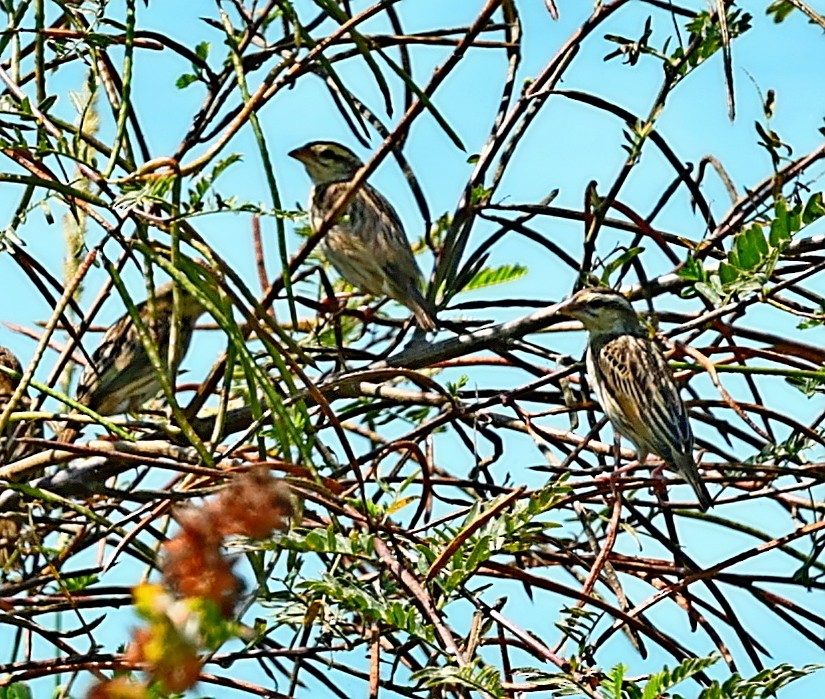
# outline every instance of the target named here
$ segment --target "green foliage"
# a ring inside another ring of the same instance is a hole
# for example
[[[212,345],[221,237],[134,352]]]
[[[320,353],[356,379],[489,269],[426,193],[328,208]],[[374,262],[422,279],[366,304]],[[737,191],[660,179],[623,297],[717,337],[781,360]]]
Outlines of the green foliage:
[[[423,622],[416,606],[411,604],[405,596],[396,593],[391,586],[366,585],[347,571],[336,575],[325,575],[320,579],[310,580],[298,585],[298,589],[328,610],[327,618],[336,620],[343,625],[348,619],[367,624],[380,623],[388,628],[406,633],[429,644],[435,637],[430,625]]]
[[[460,391],[470,380],[468,375],[462,374],[457,381],[448,381],[446,387],[448,392],[452,397],[457,398]]]
[[[208,79],[204,70],[209,53],[210,47],[209,42],[202,42],[196,45],[194,53],[198,60],[193,60],[191,64],[194,73],[186,73],[179,76],[175,83],[177,89],[184,89],[196,82],[201,82],[208,83]]]
[[[766,669],[758,673],[751,678],[742,678],[737,672],[723,682],[713,681],[710,687],[705,688],[699,695],[699,699],[751,699],[775,697],[777,692],[793,682],[821,669],[823,665],[807,665],[800,668],[795,668],[788,664],[782,664],[774,668]],[[676,699],[681,699],[680,695],[676,695]]]
[[[308,531],[304,534],[294,531],[281,537],[274,543],[272,547],[306,553],[310,552],[326,554],[335,554],[351,556],[366,556],[371,555],[373,548],[373,536],[361,533],[351,529],[348,534],[341,533],[339,529],[331,525],[325,529],[316,529]]]
[[[507,264],[497,267],[486,267],[478,271],[467,283],[464,287],[462,291],[468,291],[501,284],[509,282],[521,278],[527,274],[528,270],[526,266],[519,264]]]
[[[822,193],[814,193],[804,204],[800,202],[790,208],[784,198],[777,198],[774,205],[774,217],[768,221],[753,224],[735,235],[727,259],[719,263],[718,270],[708,272],[699,261],[689,258],[679,271],[680,277],[692,283],[692,288],[687,294],[698,293],[717,305],[725,304],[736,294],[740,295],[768,290],[776,268],[796,234],[825,215]]]
[[[782,140],[778,133],[762,124],[758,121],[755,121],[754,126],[756,131],[760,138],[758,144],[764,148],[770,155],[774,169],[778,170],[783,159],[792,156],[792,147]]]
[[[743,678],[736,672],[722,682],[714,680],[697,694],[695,690],[685,694],[671,692],[681,683],[704,672],[718,662],[719,658],[716,654],[706,657],[685,659],[672,670],[666,667],[660,672],[652,674],[643,679],[627,677],[628,667],[619,663],[599,679],[598,692],[606,699],[659,699],[670,696],[677,699],[755,699],[772,697],[782,688],[820,669],[821,665],[809,665],[798,669],[786,664],[764,670],[749,678]],[[592,697],[592,689],[585,690],[581,687],[585,681],[592,688],[595,678],[576,673],[550,675],[542,673],[530,672],[525,674],[531,682],[544,688],[556,690],[557,696],[574,697]]]
[[[63,582],[67,590],[74,592],[80,592],[96,584],[99,580],[99,576],[92,574],[93,575],[75,576],[68,576],[63,578]]]
[[[679,77],[683,77],[721,50],[725,41],[725,35],[715,12],[701,11],[685,25],[689,33],[690,43],[690,49],[686,50],[680,47],[674,50],[670,58],[669,67],[675,69]],[[726,31],[730,41],[750,30],[752,15],[739,9],[733,9],[727,13],[726,22]]]
[[[786,0],[776,0],[770,4],[766,10],[766,14],[773,17],[774,22],[778,24],[784,21],[796,8],[793,2]]]
[[[806,376],[787,376],[786,382],[803,393],[806,397],[810,398],[818,394],[825,393],[825,372],[821,378]],[[811,327],[815,324],[820,326],[824,321],[812,321],[805,321],[810,324],[806,327]]]
[[[539,517],[554,507],[566,492],[566,488],[558,483],[551,483],[535,493],[528,499],[519,500],[487,520],[468,536],[456,550],[440,574],[439,585],[444,592],[452,592],[459,588],[478,568],[481,564],[500,553],[514,554],[529,549],[540,535],[548,529],[560,526],[554,522],[538,521]],[[497,509],[505,496],[500,496],[491,500],[477,503],[472,507],[460,525],[440,531],[417,547],[419,554],[419,572],[425,574],[441,550],[452,545],[457,536],[465,529],[472,529],[477,520],[485,520],[485,513]]]
[[[712,655],[704,658],[689,658],[684,660],[671,671],[666,666],[662,672],[651,675],[639,692],[632,691],[627,693],[628,699],[657,699],[679,684],[695,675],[703,672],[718,661],[718,656]],[[621,699],[622,695],[617,694],[614,699]]]
[[[644,247],[633,247],[628,249],[623,249],[618,256],[608,262],[605,262],[600,280],[600,285],[605,286],[610,286],[610,278],[616,271],[622,268],[636,258],[644,251]]]
[[[661,55],[649,46],[649,41],[653,34],[651,17],[647,17],[640,38],[633,40],[618,35],[610,34],[605,34],[605,39],[619,45],[619,48],[605,56],[603,60],[607,61],[620,56],[624,57],[624,62],[629,65],[636,65],[641,55],[646,54]]]
[[[653,29],[652,18],[648,16],[638,38],[633,38],[612,34],[605,35],[605,39],[618,45],[618,48],[604,57],[605,62],[621,56],[625,63],[632,66],[636,65],[642,55],[652,56],[660,60],[668,71],[675,71],[675,75],[680,79],[714,55],[723,47],[724,34],[716,13],[702,10],[686,23],[686,28],[689,33],[689,42],[686,47],[680,46],[669,54],[670,38],[666,40],[661,48],[657,48],[652,45]],[[730,41],[750,30],[752,16],[738,9],[734,9],[727,13],[727,33]]]
[[[501,680],[499,671],[492,667],[484,664],[478,659],[462,668],[452,665],[438,667],[430,666],[418,671],[413,674],[412,679],[421,682],[426,689],[444,688],[463,688],[485,693],[493,697],[504,697],[505,693],[501,686]]]
[[[809,437],[795,433],[789,436],[788,438],[777,443],[768,443],[756,454],[745,459],[742,463],[757,465],[766,463],[786,461],[792,459],[800,459],[804,461],[804,451],[814,446],[813,442]]]
[[[825,321],[825,303],[821,303],[816,312],[817,317],[811,318],[807,318],[799,322],[796,329],[803,330],[822,326]]]
[[[585,651],[592,633],[597,623],[602,615],[594,611],[583,608],[579,606],[573,607],[566,607],[561,610],[561,618],[555,624],[565,635],[577,643],[579,655],[583,655]]]
[[[33,697],[31,690],[27,684],[19,682],[15,682],[5,686],[0,686],[0,699],[32,699]]]

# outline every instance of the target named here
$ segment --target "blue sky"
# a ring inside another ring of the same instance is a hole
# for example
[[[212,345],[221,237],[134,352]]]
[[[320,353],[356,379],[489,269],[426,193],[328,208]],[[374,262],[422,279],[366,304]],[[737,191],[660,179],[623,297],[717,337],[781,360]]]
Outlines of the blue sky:
[[[808,25],[798,12],[778,27],[764,17],[761,5],[747,8],[756,14],[754,28],[735,44],[734,67],[738,116],[734,122],[728,121],[720,56],[716,56],[674,92],[656,128],[682,160],[694,162],[711,153],[723,163],[740,194],[770,174],[770,159],[756,143],[753,121],[762,119],[759,91],[778,90],[776,115],[771,125],[801,155],[821,144],[825,97],[821,79],[822,31]],[[514,161],[493,200],[498,203],[532,203],[559,188],[554,205],[579,210],[588,181],[596,180],[603,194],[624,162],[622,126],[614,117],[558,96],[548,102],[519,145]],[[472,167],[466,160],[484,145],[494,116],[506,64],[502,52],[477,48],[435,94],[435,104],[463,140],[466,152],[456,148],[428,115],[418,118],[404,151],[422,185],[434,218],[454,209]],[[659,46],[671,30],[667,16],[638,1],[617,14],[589,40],[567,74],[562,88],[590,91],[642,116],[647,114],[661,82],[661,66],[651,58],[629,67],[618,60],[602,61],[615,46],[603,40],[604,33],[637,37],[648,14],[656,15],[652,44]],[[309,76],[291,90],[281,92],[260,113],[285,207],[304,206],[309,184],[301,165],[285,156],[289,149],[318,138],[341,140],[368,157],[352,136],[318,80]],[[184,134],[204,94],[198,84],[179,91],[174,80],[190,66],[166,52],[138,52],[133,97],[154,157],[171,154]],[[542,249],[520,238],[506,237],[490,259],[493,264],[519,263],[528,265],[528,275],[510,285],[460,295],[457,299],[530,298],[557,301],[570,291],[575,279]],[[561,21],[553,22],[540,1],[519,2],[525,33],[525,49],[519,79],[534,77],[590,12],[590,2],[560,2]],[[155,1],[148,8],[136,3],[140,27],[164,32],[183,43],[212,42],[211,61],[223,55],[219,34],[197,18],[212,12],[211,4],[194,10],[191,4]],[[27,327],[48,317],[48,308],[7,254],[0,254],[0,321]],[[237,269],[252,276],[252,246],[248,216],[219,215],[195,221],[207,240]],[[221,193],[270,204],[251,129],[244,128],[223,153],[242,153],[245,159],[218,180]],[[407,31],[469,23],[483,3],[478,0],[404,0],[397,7]],[[673,174],[654,148],[648,148],[618,199],[645,215]],[[773,650],[773,661],[800,664],[822,660],[811,644],[800,644],[768,616],[742,608],[749,628]],[[60,276],[62,250],[61,207],[54,205],[55,224],[49,225],[41,212],[35,210],[19,233],[30,253]],[[392,159],[388,157],[370,179],[396,206],[412,239],[423,235],[423,223],[404,178]],[[686,547],[705,563],[715,562],[754,543],[749,538],[716,540],[714,526],[703,524],[681,531]],[[683,191],[656,221],[660,228],[698,241],[704,226]],[[778,379],[766,383],[765,401],[777,408],[792,405],[797,414],[815,416],[823,407],[821,399],[806,400]],[[520,469],[521,464],[537,465],[539,457],[529,440],[514,440],[505,470],[514,481],[538,485],[544,476]],[[581,224],[545,218],[534,226],[576,256],[581,245]],[[351,62],[341,73],[363,101],[380,108],[380,96],[361,62]],[[788,520],[741,504],[723,513],[779,534]],[[48,79],[66,118],[73,118],[67,91],[79,89],[82,73],[69,71]],[[634,673],[654,669],[670,659],[654,652],[648,663],[627,659],[627,644],[617,643],[599,660],[606,666],[619,661],[632,663]],[[440,47],[414,50],[413,66],[420,83],[450,50]],[[203,374],[220,350],[220,343],[205,341],[185,364],[195,377]],[[779,332],[796,333],[796,318],[762,309],[755,314],[755,323]],[[718,219],[729,209],[728,196],[716,177],[710,174],[704,190]],[[0,344],[12,347],[26,362],[35,342],[0,325]],[[274,219],[263,219],[265,246],[272,273],[278,272]],[[4,183],[5,196],[0,197],[0,225],[7,225],[21,192]],[[581,353],[585,335],[576,332],[553,344],[576,357]],[[800,683],[782,697],[805,697],[825,683],[819,676]],[[669,271],[670,265],[653,250],[645,251],[648,273]],[[471,385],[495,385],[502,375],[487,369],[473,375]],[[124,311],[114,296],[101,312],[100,321],[110,321]],[[610,231],[603,235],[601,254],[630,237]],[[825,342],[825,331],[812,328],[799,337],[816,346]],[[689,645],[700,653],[711,648],[710,640],[686,634]],[[725,387],[737,396],[743,388],[741,379],[725,376]],[[507,609],[527,624],[537,608]],[[679,615],[656,609],[664,625],[680,624]],[[527,311],[511,309],[484,314],[502,320]],[[555,603],[544,599],[548,630],[555,619]],[[432,257],[424,254],[419,261],[426,276],[432,271]],[[822,598],[803,594],[800,602],[823,607]],[[704,395],[716,395],[707,380],[697,379]],[[476,243],[490,227],[480,223],[473,234]],[[384,31],[384,22],[366,24],[364,31]],[[129,279],[139,295],[140,281],[134,273]],[[87,304],[98,290],[90,282]],[[632,554],[633,542],[628,538],[621,543]],[[299,3],[306,19],[310,3]],[[823,225],[805,233],[825,233]],[[37,376],[44,378],[49,357]],[[811,287],[824,291],[820,278]],[[744,660],[740,672],[751,673]]]

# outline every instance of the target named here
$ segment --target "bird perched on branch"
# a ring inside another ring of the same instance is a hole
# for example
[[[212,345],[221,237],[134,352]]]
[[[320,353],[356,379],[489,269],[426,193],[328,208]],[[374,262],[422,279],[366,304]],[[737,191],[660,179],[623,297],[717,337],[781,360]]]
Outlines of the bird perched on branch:
[[[580,320],[590,334],[586,357],[587,373],[599,403],[615,429],[633,443],[638,453],[639,462],[643,463],[649,453],[656,454],[681,474],[693,488],[703,511],[712,506],[711,498],[702,480],[692,454],[693,436],[686,409],[665,359],[647,332],[629,301],[619,293],[605,288],[587,288],[579,291],[559,307],[558,312]]]
[[[358,190],[342,213],[330,226],[320,245],[327,259],[347,282],[372,295],[387,296],[399,302],[412,311],[420,328],[426,331],[435,330],[436,326],[433,309],[420,290],[423,279],[397,213],[387,199],[366,182]],[[352,178],[364,164],[352,151],[338,143],[318,141],[291,151],[289,155],[303,163],[313,184],[310,199],[310,219],[313,230],[317,231],[338,202],[350,190]]]
[[[152,365],[132,316],[127,312],[108,328],[78,382],[75,400],[104,417],[134,411],[162,390],[157,369]],[[147,300],[137,305],[137,311],[163,362],[168,359],[173,312],[173,283],[169,282],[155,289],[154,304]],[[180,324],[175,345],[173,370],[178,366],[189,348],[196,322],[206,309],[198,298],[179,287],[180,309]],[[60,442],[71,441],[77,433],[77,429],[67,428],[57,437]]]
[[[4,465],[21,459],[37,451],[38,447],[21,440],[28,438],[43,438],[42,425],[38,422],[30,420],[23,422],[9,422],[0,437],[0,465]],[[14,377],[0,370],[0,414],[5,410],[19,384],[23,369],[17,357],[5,347],[0,347],[0,366],[19,375]],[[13,554],[20,531],[19,523],[12,517],[0,517],[0,567],[4,567]],[[24,392],[16,406],[17,411],[27,411],[31,406],[31,401]],[[43,474],[29,471],[25,473],[25,478],[35,478]]]
[[[23,457],[33,450],[33,446],[19,440],[23,438],[37,438],[42,437],[42,426],[39,422],[31,421],[8,423],[3,434],[0,434],[0,465],[12,462]],[[15,377],[0,371],[0,414],[4,410],[19,385],[20,377]],[[23,368],[17,357],[8,349],[0,346],[0,366],[14,372],[20,376],[23,372]],[[17,404],[16,409],[20,411],[25,411],[30,409],[32,403],[25,392]]]

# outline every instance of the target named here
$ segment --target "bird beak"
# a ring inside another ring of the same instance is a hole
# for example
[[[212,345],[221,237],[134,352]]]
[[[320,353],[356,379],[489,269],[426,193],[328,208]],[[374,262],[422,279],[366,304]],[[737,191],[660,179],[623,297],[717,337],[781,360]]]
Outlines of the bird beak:
[[[560,315],[576,318],[578,310],[580,309],[580,305],[574,298],[570,298],[559,303],[556,309],[556,313]]]
[[[288,153],[288,156],[293,158],[305,164],[309,158],[310,154],[309,150],[304,147],[294,149]]]

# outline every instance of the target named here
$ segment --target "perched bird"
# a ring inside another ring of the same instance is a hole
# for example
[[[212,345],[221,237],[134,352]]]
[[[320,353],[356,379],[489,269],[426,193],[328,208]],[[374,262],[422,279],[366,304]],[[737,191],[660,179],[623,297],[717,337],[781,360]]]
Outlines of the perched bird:
[[[43,438],[42,425],[37,421],[10,422],[0,436],[0,465],[4,465],[21,459],[37,451],[38,447],[20,440],[24,438]],[[19,522],[14,518],[2,516],[0,520],[0,568],[5,567],[13,555],[20,532]],[[4,410],[19,384],[19,378],[0,372],[0,413]],[[22,367],[16,356],[5,347],[0,347],[0,365],[19,374],[23,373]],[[16,409],[20,411],[28,410],[31,406],[29,397],[25,393],[17,404]],[[35,478],[43,474],[26,471],[25,478]]]
[[[385,295],[403,304],[412,311],[420,328],[432,332],[436,327],[433,308],[419,289],[423,280],[398,215],[387,199],[369,184],[363,184],[338,219],[333,223],[320,244],[325,256],[347,282],[372,295]],[[318,230],[329,213],[350,187],[352,179],[363,163],[352,151],[336,142],[311,142],[288,153],[304,165],[313,184],[310,196],[310,219],[313,230]]]
[[[0,434],[0,465],[12,462],[24,457],[36,448],[19,440],[23,438],[37,438],[42,437],[42,426],[39,422],[28,421],[26,422],[8,423],[3,434]],[[0,413],[4,410],[19,384],[19,377],[13,377],[0,371]],[[0,365],[19,374],[23,374],[23,369],[17,357],[8,349],[0,346]],[[25,411],[31,409],[31,401],[25,392],[17,404],[16,410]]]
[[[661,352],[649,336],[628,299],[617,292],[604,288],[587,288],[579,291],[560,306],[558,312],[580,320],[590,334],[586,357],[587,373],[599,403],[615,429],[633,443],[642,464],[650,452],[656,454],[680,473],[695,490],[702,511],[712,506],[711,498],[701,478],[692,454],[693,436],[686,409],[669,368]]]
[[[100,415],[107,416],[134,411],[162,390],[162,385],[150,361],[132,317],[127,313],[110,326],[91,358],[91,362],[84,370],[78,382],[76,400]],[[162,360],[168,357],[173,309],[173,292],[174,284],[170,282],[156,288],[153,310],[148,300],[138,304],[137,309],[144,324],[155,342]],[[175,368],[188,350],[196,322],[206,309],[196,297],[179,288],[180,306],[180,324],[174,355]],[[71,441],[77,431],[68,427],[58,437],[58,441]]]

